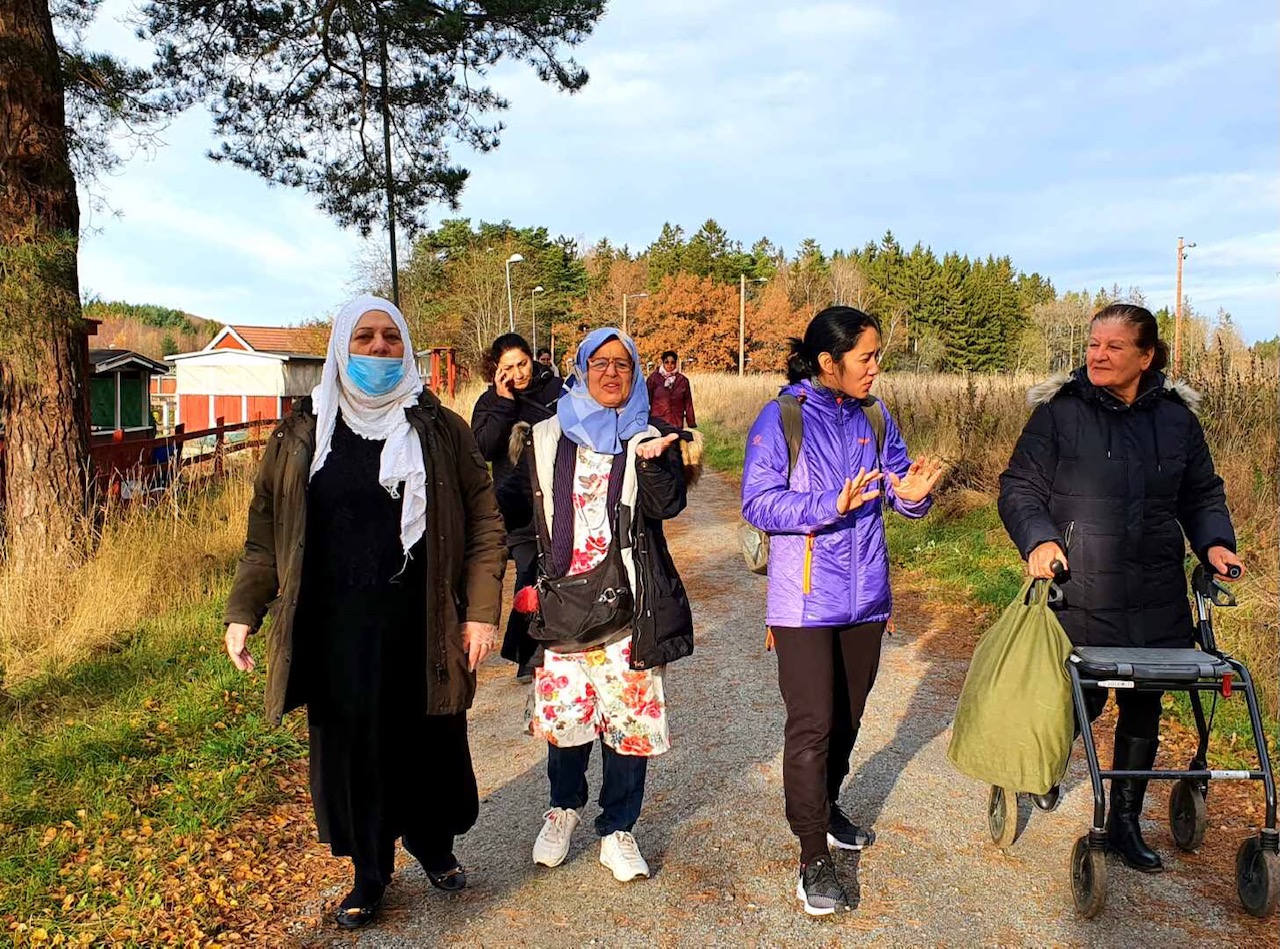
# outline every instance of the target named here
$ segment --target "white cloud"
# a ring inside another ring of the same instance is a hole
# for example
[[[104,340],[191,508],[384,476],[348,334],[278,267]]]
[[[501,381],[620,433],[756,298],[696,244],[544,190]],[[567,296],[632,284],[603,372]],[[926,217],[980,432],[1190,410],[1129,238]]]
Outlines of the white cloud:
[[[878,8],[861,3],[841,2],[818,2],[801,5],[784,5],[775,17],[775,27],[786,36],[815,40],[846,39],[855,36],[865,38],[882,33],[893,20],[888,13]]]

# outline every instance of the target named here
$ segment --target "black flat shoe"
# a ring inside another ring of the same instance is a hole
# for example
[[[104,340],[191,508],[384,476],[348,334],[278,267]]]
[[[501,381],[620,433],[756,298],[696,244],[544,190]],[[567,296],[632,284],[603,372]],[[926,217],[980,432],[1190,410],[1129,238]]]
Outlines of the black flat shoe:
[[[457,892],[463,890],[467,884],[466,875],[462,866],[455,862],[454,866],[442,872],[435,872],[424,869],[431,884],[438,889],[449,892]]]
[[[339,907],[335,912],[334,919],[338,927],[345,930],[353,930],[362,928],[370,924],[375,920],[381,905],[381,900],[371,905],[365,906]]]
[[[339,929],[350,930],[362,928],[373,922],[377,915],[385,892],[385,886],[358,880],[356,884],[339,905],[334,914],[334,920]]]

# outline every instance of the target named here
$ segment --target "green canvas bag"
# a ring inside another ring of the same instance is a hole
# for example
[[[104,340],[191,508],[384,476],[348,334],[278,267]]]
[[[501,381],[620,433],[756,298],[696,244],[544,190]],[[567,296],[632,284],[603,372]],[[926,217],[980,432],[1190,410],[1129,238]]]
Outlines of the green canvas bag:
[[[1074,735],[1074,712],[1069,680],[1065,665],[1073,646],[1049,606],[1050,582],[1043,580],[1027,580],[1019,596],[978,640],[959,699],[947,757],[960,772],[988,784],[1019,792],[1046,794],[1065,774]]]

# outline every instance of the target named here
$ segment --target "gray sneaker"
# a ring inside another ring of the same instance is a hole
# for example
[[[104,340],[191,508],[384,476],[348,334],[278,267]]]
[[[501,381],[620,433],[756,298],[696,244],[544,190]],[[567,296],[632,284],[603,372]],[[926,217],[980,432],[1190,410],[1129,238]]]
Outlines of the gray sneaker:
[[[846,891],[838,880],[830,856],[821,856],[800,867],[796,889],[796,898],[802,902],[805,913],[814,916],[823,916],[832,914],[838,911],[847,911],[851,908]]]

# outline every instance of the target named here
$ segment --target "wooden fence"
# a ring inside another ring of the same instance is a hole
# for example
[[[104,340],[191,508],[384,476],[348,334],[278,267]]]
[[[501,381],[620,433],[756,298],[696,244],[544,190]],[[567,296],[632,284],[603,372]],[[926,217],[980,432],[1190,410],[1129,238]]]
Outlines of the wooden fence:
[[[155,490],[166,488],[176,480],[184,467],[195,465],[207,466],[201,477],[218,477],[223,474],[226,455],[262,446],[278,419],[259,419],[227,425],[220,416],[215,427],[187,432],[184,425],[178,425],[172,434],[149,439],[125,440],[119,431],[112,440],[91,445],[90,454],[96,490],[102,495],[129,498]],[[0,438],[0,499],[4,498],[4,441]]]

